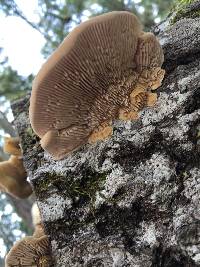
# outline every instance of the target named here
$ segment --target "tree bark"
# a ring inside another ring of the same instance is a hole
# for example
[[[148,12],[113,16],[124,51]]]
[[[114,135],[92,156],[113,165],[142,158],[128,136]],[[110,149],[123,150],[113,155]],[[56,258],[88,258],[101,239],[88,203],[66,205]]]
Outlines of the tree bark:
[[[15,117],[15,122],[22,140],[25,164],[34,188],[44,223],[46,232],[50,237],[55,266],[83,266],[92,267],[99,266],[168,267],[182,266],[189,267],[200,266],[200,158],[200,141],[199,137],[200,127],[200,18],[193,19],[189,18],[180,20],[173,25],[169,24],[169,19],[158,26],[155,30],[164,49],[166,74],[163,84],[158,91],[159,96],[155,108],[145,108],[141,113],[140,119],[134,122],[114,121],[114,133],[111,138],[93,145],[87,144],[76,152],[70,154],[63,160],[55,161],[45,152],[40,147],[39,140],[32,131],[29,123],[28,116],[29,97],[17,102],[13,106]]]

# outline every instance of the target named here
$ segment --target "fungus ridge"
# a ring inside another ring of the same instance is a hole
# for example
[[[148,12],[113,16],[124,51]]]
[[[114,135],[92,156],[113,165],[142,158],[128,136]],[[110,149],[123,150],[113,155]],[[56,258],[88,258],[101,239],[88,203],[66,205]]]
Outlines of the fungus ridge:
[[[138,29],[140,25],[135,16],[128,13],[115,16],[108,20],[103,20],[89,27],[77,37],[74,46],[71,51],[58,62],[40,84],[36,94],[37,104],[41,109],[34,109],[34,119],[32,119],[32,123],[37,134],[41,137],[49,130],[67,128],[74,124],[80,124],[80,119],[83,124],[88,124],[88,115],[95,99],[105,93],[111,85],[115,84],[123,76],[125,72],[135,68],[134,57],[137,47]],[[51,87],[54,94],[54,98],[49,91]],[[41,126],[41,113],[44,114]],[[63,113],[65,113],[65,120],[63,120]]]

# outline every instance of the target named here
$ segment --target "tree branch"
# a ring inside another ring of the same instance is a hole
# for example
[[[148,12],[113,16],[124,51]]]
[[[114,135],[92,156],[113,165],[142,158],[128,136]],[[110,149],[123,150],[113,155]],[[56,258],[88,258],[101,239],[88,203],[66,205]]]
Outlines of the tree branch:
[[[9,157],[5,154],[1,146],[0,148],[0,162],[6,160],[8,160]]]
[[[3,129],[5,132],[6,133],[10,134],[10,136],[15,137],[17,136],[17,134],[14,128],[11,124],[7,119],[3,112],[0,111],[0,129]]]
[[[18,215],[18,216],[22,218],[26,225],[26,226],[29,230],[33,231],[33,227],[32,220],[31,211],[32,205],[34,201],[33,197],[31,196],[30,198],[26,199],[19,199],[15,198],[10,195],[7,194],[6,196],[11,205],[14,207],[15,211]]]
[[[47,15],[48,15],[61,21],[65,24],[70,22],[72,19],[72,17],[70,16],[63,16],[56,14],[52,12],[49,12],[48,10]]]

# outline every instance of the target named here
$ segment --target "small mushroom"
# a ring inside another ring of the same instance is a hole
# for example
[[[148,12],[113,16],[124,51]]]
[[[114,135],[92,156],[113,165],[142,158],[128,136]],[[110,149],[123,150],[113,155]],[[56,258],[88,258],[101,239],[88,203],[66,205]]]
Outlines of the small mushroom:
[[[7,255],[5,261],[6,265],[4,266],[9,267],[32,267],[30,266],[37,267],[49,267],[52,262],[51,255],[50,247],[48,239],[46,235],[43,236],[39,238],[30,237],[26,237],[19,241],[15,243],[15,244]]]
[[[32,192],[32,189],[30,183],[26,180],[27,178],[27,174],[23,164],[22,155],[21,150],[19,144],[19,138],[7,137],[6,136],[3,149],[6,152],[12,155],[10,157],[7,161],[0,162],[0,190],[4,192],[8,193],[15,197],[20,198],[26,198],[30,196]]]
[[[75,150],[87,142],[94,142],[100,139],[104,139],[112,134],[112,120],[117,119],[134,119],[138,117],[138,111],[148,103],[150,89],[155,89],[160,85],[164,75],[164,71],[160,69],[163,62],[163,53],[160,45],[154,34],[142,32],[142,27],[136,16],[128,12],[120,11],[122,12],[111,12],[91,19],[81,24],[77,27],[67,36],[63,42],[42,67],[35,79],[33,83],[29,112],[31,124],[35,132],[41,139],[41,145],[47,151],[56,159],[61,159],[70,152]],[[139,108],[136,104],[140,98],[140,103]]]

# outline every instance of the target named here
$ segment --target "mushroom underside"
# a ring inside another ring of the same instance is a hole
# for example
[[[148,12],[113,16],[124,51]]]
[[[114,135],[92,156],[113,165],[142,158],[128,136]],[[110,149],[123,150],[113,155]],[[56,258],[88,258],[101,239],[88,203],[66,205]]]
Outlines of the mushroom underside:
[[[41,138],[41,145],[46,150],[56,159],[60,159],[70,152],[75,150],[84,144],[88,142],[106,138],[112,134],[112,127],[105,124],[115,119],[136,119],[138,112],[143,107],[150,102],[147,94],[147,90],[152,89],[156,89],[161,83],[163,76],[161,69],[163,61],[163,53],[160,45],[155,36],[151,33],[144,33],[138,20],[135,15],[127,12],[113,12],[100,16],[78,26],[76,30],[72,31],[57,50],[50,58],[38,74],[34,82],[31,98],[30,113],[30,118],[33,129]],[[131,95],[138,86],[143,88],[144,97],[141,96],[142,92],[136,96],[134,102]],[[156,101],[150,101],[152,105]],[[136,101],[136,98],[141,99]]]

